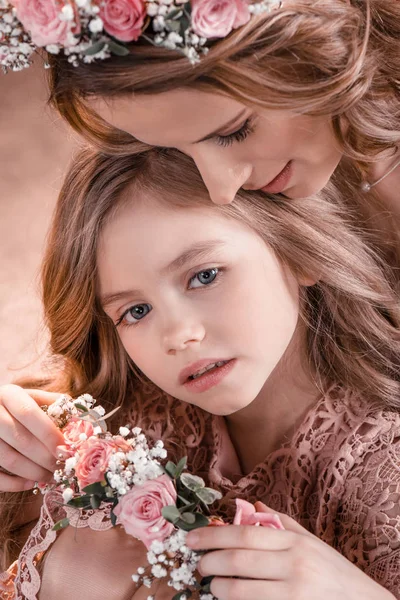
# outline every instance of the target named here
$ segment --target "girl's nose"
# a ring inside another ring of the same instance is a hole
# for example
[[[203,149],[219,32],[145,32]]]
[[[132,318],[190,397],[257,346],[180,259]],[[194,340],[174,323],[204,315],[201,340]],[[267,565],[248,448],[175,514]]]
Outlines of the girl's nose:
[[[166,353],[170,355],[173,355],[177,353],[202,342],[205,336],[205,329],[201,323],[196,323],[191,320],[186,320],[182,318],[175,322],[169,324],[162,336],[162,343]]]

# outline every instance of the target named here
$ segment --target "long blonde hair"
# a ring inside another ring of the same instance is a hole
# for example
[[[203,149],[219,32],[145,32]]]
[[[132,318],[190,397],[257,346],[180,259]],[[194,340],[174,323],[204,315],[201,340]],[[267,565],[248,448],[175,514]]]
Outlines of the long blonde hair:
[[[111,319],[103,311],[97,298],[97,247],[103,226],[122,202],[135,202],[135,196],[148,196],[186,210],[201,205],[250,226],[295,274],[312,276],[319,281],[313,286],[301,289],[301,315],[307,326],[307,353],[309,364],[322,391],[335,382],[364,396],[369,402],[396,409],[400,407],[400,334],[400,307],[384,264],[356,230],[344,206],[326,192],[325,197],[293,200],[276,197],[267,200],[262,193],[240,191],[233,205],[217,206],[211,203],[199,173],[191,159],[175,151],[153,149],[133,156],[109,156],[87,148],[76,157],[63,185],[51,227],[42,272],[44,313],[50,333],[52,353],[61,360],[65,387],[74,396],[87,392],[100,399],[103,404],[129,406],[140,400],[145,381],[123,348]],[[3,495],[3,514],[0,544],[10,537],[15,506],[21,497]]]

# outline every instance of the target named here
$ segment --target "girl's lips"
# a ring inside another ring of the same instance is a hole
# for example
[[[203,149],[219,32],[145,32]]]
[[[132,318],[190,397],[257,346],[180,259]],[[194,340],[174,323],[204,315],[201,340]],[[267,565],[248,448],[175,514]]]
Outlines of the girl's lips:
[[[285,166],[281,172],[267,185],[260,190],[268,193],[273,193],[277,194],[283,192],[287,186],[291,178],[292,174],[292,161],[289,161]]]
[[[205,373],[194,379],[189,379],[183,384],[186,389],[194,393],[202,393],[219,384],[225,376],[227,376],[236,364],[236,359],[231,359],[223,365]]]

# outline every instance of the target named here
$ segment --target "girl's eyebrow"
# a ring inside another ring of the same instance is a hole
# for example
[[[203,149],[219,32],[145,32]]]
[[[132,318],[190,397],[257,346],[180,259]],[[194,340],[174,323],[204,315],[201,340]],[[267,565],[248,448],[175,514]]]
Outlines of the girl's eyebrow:
[[[223,125],[219,126],[216,130],[210,133],[201,139],[195,142],[194,143],[194,144],[198,144],[202,142],[206,141],[216,136],[222,132],[220,131],[225,131],[232,127],[234,123],[235,123],[241,119],[247,111],[249,109],[245,108],[242,111],[235,116],[228,122]]]
[[[226,242],[219,240],[208,240],[208,241],[197,243],[186,249],[176,258],[172,260],[169,264],[161,268],[160,273],[164,275],[169,273],[173,273],[182,268],[189,263],[209,257],[210,252],[220,249],[226,245]],[[137,296],[138,297],[143,296],[143,291],[136,289],[130,289],[104,295],[100,298],[101,306],[105,309],[117,302]]]

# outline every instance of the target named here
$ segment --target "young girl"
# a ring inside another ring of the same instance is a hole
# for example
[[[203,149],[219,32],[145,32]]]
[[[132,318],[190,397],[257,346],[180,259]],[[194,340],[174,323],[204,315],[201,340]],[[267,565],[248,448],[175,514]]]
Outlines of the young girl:
[[[166,5],[182,9],[182,1],[104,0],[99,21],[90,2],[40,2],[40,10],[32,10],[30,0],[19,0],[12,12],[25,28],[36,46],[49,48],[51,102],[73,127],[104,151],[121,155],[137,152],[150,145],[175,147],[193,158],[214,203],[230,203],[239,189],[261,189],[260,193],[281,192],[286,198],[303,198],[322,189],[329,179],[326,197],[354,205],[351,214],[358,226],[364,225],[375,238],[374,243],[398,276],[400,256],[398,213],[400,180],[398,147],[400,137],[399,104],[400,3],[392,0],[302,0],[264,1],[266,9],[256,15],[249,12],[254,3],[247,0],[193,0],[183,4],[186,14],[178,12],[174,24],[183,34],[197,31],[205,36],[207,53],[201,52],[194,65],[182,51],[154,45],[157,26],[161,27]],[[9,386],[2,394],[0,417],[0,491],[16,491],[31,487],[34,480],[47,480],[55,464],[56,433],[48,437],[46,425],[31,397]],[[114,54],[101,50],[96,60],[90,60],[96,43],[104,39],[119,46]],[[89,54],[76,55],[76,46],[66,47],[67,39],[77,40],[78,24]],[[54,396],[34,393],[35,402],[51,402]],[[15,436],[10,433],[10,423],[15,420]],[[19,48],[19,58],[28,47],[26,43]],[[12,51],[0,56],[8,61]],[[73,7],[73,20],[66,18]],[[145,10],[155,13],[145,19]],[[8,15],[0,10],[0,21]],[[92,30],[87,24],[93,18]]]
[[[189,456],[189,469],[223,492],[219,514],[232,517],[235,497],[243,497],[262,509],[280,512],[286,531],[231,526],[196,532],[187,539],[192,547],[210,549],[200,562],[201,575],[215,575],[210,590],[221,600],[317,598],[355,600],[400,598],[399,557],[400,434],[399,397],[400,342],[399,338],[400,308],[379,259],[350,223],[343,204],[318,198],[289,200],[277,196],[267,202],[261,193],[239,191],[234,204],[213,206],[194,164],[180,153],[153,150],[134,157],[110,157],[87,149],[76,159],[64,185],[55,214],[43,268],[44,305],[54,355],[62,358],[63,381],[58,387],[74,396],[86,391],[111,406],[121,405],[113,424],[128,422],[142,427],[148,435],[164,439],[170,457]],[[91,514],[58,535],[51,528],[64,510],[48,495],[41,516],[17,562],[3,577],[4,598],[147,598],[148,590],[136,589],[129,576],[144,560],[144,547],[117,527],[112,529],[107,512]],[[171,589],[160,589],[158,598],[171,598]]]

